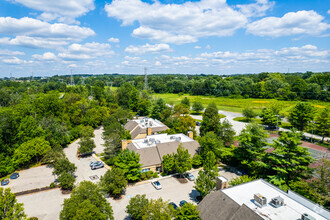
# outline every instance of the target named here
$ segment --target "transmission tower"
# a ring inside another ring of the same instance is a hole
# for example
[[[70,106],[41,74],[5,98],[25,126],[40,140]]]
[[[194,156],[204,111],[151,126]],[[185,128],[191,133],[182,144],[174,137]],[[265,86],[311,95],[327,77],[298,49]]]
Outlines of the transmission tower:
[[[72,73],[72,68],[71,71],[71,86],[75,85],[74,84],[74,81]]]
[[[144,90],[148,90],[148,82],[147,73],[147,69],[145,66],[144,70],[145,78],[144,86]]]

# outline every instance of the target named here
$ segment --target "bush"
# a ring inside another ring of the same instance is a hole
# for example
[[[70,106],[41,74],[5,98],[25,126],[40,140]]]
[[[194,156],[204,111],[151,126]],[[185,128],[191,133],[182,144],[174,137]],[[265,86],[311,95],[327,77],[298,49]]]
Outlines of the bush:
[[[38,218],[36,217],[32,217],[28,218],[28,220],[38,220]]]
[[[140,174],[140,179],[142,180],[146,180],[146,172],[145,174],[144,172]]]
[[[192,164],[194,168],[198,168],[202,166],[202,158],[199,154],[195,154],[192,159]]]
[[[55,183],[53,181],[50,185],[50,187],[51,189],[56,187]]]
[[[161,175],[162,176],[166,176],[169,175],[165,172],[161,172],[160,176]]]
[[[146,174],[147,179],[150,179],[153,175],[153,171],[148,171]]]
[[[153,178],[158,178],[159,176],[157,172],[155,172],[154,171]]]

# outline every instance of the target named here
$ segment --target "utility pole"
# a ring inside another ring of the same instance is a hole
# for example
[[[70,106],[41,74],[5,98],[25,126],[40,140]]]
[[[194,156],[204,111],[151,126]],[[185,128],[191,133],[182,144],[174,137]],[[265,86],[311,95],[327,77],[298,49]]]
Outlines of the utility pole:
[[[144,70],[145,78],[144,86],[144,90],[148,90],[148,84],[147,73],[147,69],[145,66]]]

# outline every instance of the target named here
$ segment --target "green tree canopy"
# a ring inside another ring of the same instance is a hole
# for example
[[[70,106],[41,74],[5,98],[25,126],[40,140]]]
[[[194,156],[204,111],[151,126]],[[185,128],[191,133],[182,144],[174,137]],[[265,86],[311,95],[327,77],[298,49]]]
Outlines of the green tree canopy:
[[[149,200],[147,199],[145,194],[141,195],[138,194],[130,199],[129,203],[126,207],[126,211],[130,216],[133,219],[138,220],[142,220],[142,218],[146,211],[148,206]]]
[[[202,111],[204,109],[202,103],[200,102],[194,102],[192,108],[192,110],[198,113]]]
[[[248,120],[246,121],[251,121],[251,119],[255,118],[257,115],[253,109],[248,107],[246,108],[244,108],[243,111],[243,116]]]
[[[197,210],[197,206],[191,203],[186,203],[185,205],[181,207],[176,211],[176,215],[175,219],[178,220],[198,220],[200,219],[199,215],[199,211]]]
[[[164,155],[162,159],[163,171],[168,174],[170,174],[174,172],[175,170],[175,161],[174,154],[166,154],[168,155]]]
[[[63,173],[68,173],[73,175],[77,168],[77,167],[66,158],[65,157],[63,158],[57,159],[53,164],[53,169],[54,167],[53,174],[54,174],[58,176],[62,174]]]
[[[177,152],[178,153],[174,154],[174,165],[176,172],[177,172],[181,175],[192,168],[192,161],[191,156],[188,151],[187,149],[186,149],[180,144],[178,148],[177,147]]]
[[[207,153],[211,151],[216,155],[216,157],[220,158],[224,147],[223,144],[223,143],[214,132],[209,132],[204,135],[204,136],[200,138],[199,142],[201,147],[201,150],[200,155],[205,159]]]
[[[79,141],[79,145],[80,145],[78,149],[80,154],[89,153],[93,151],[93,150],[96,146],[94,142],[95,141],[90,138],[82,138],[80,142]]]
[[[206,109],[205,110],[203,116],[203,120],[200,129],[201,136],[205,135],[207,132],[211,132],[218,133],[218,131],[220,124],[220,118],[219,116],[217,107],[215,103],[210,103]]]
[[[11,192],[10,188],[6,188],[6,189],[0,187],[0,219],[7,220],[8,220],[14,219],[21,220],[25,219],[26,216],[24,212],[23,204],[17,202],[15,194]]]
[[[59,186],[63,189],[70,189],[68,190],[72,189],[75,181],[75,177],[73,176],[74,175],[66,172],[64,172],[60,174],[58,178],[59,184]]]
[[[123,190],[125,189],[127,185],[127,181],[125,178],[125,174],[123,170],[119,168],[112,168],[111,170],[107,170],[107,171],[100,179],[100,188],[107,193],[116,197],[122,194]]]
[[[301,131],[303,131],[308,124],[308,123],[312,121],[314,116],[315,110],[313,106],[309,103],[303,102],[299,102],[294,108],[290,114],[289,119],[290,122],[293,126]]]
[[[126,150],[121,151],[116,158],[116,160],[114,166],[115,167],[122,169],[124,171],[126,179],[129,181],[134,181],[132,182],[139,180],[140,173],[139,173],[141,165],[139,162],[140,160],[140,156],[139,154],[134,152],[135,151],[129,151],[128,149],[124,149]]]
[[[322,136],[322,142],[324,142],[324,139],[325,137],[330,135],[330,108],[326,108],[317,116],[316,121],[316,129],[318,133]]]
[[[233,127],[227,119],[226,119],[220,124],[218,134],[219,139],[223,141],[223,142],[226,147],[230,147],[232,145],[234,138],[234,137],[236,133]]]
[[[60,219],[62,220],[81,219],[82,213],[80,212],[86,213],[87,210],[90,210],[93,215],[93,218],[104,220],[113,220],[113,213],[112,208],[100,192],[100,190],[97,185],[91,182],[87,181],[82,181],[77,187],[73,189],[70,198],[64,200],[63,208],[60,214]],[[82,219],[89,219],[84,217]],[[86,215],[90,216],[91,214]]]
[[[189,110],[190,108],[190,101],[186,96],[183,100],[182,98],[181,104],[182,104],[188,108]]]

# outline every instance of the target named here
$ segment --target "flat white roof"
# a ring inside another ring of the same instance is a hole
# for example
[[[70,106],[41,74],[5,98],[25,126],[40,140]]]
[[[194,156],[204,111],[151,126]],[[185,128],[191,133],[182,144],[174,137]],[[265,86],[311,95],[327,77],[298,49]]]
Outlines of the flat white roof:
[[[145,118],[134,119],[133,121],[134,121],[142,128],[146,128],[150,127],[148,128],[164,127],[164,124],[161,122],[159,120],[145,117]]]
[[[173,142],[176,141],[183,143],[186,142],[194,141],[194,140],[183,134],[177,134],[169,135],[166,133],[162,134],[159,134],[147,136],[146,138],[132,140],[132,142],[135,146],[138,149],[152,147],[156,147],[156,144]]]
[[[320,207],[313,203],[303,197],[298,196],[294,192],[293,194],[287,193],[283,191],[269,183],[261,179],[254,181],[236,186],[222,190],[223,192],[240,205],[244,204],[246,205],[260,216],[265,219],[280,220],[285,220],[292,219],[296,220],[301,219],[301,214],[306,213],[319,220],[325,220],[329,213],[324,212],[324,209],[321,210],[322,215],[318,214]],[[257,206],[254,202],[254,194],[258,193],[267,198],[267,205],[261,208]],[[279,196],[284,199],[284,205],[280,207],[276,208],[269,204],[272,198],[278,197]]]

